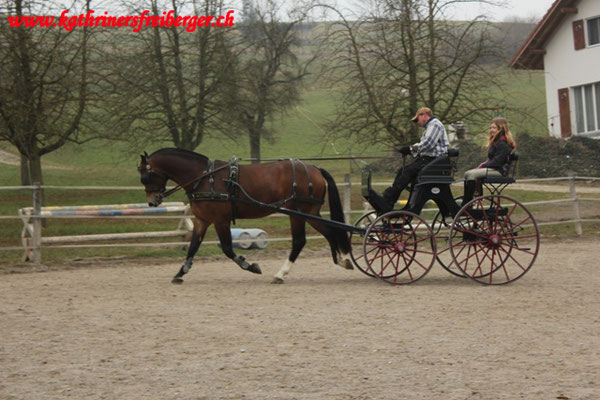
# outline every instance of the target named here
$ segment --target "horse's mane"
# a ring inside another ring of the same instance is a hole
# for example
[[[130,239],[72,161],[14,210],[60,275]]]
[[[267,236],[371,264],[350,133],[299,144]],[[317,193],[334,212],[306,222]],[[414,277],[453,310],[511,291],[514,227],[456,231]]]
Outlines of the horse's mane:
[[[198,153],[188,150],[176,148],[164,148],[156,151],[152,153],[149,157],[156,155],[170,155],[179,156],[196,160],[209,161],[208,157]]]

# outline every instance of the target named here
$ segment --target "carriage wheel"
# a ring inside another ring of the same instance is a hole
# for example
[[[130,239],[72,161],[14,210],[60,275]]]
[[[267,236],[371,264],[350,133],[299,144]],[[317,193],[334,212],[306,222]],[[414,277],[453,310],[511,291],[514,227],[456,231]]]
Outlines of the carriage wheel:
[[[367,275],[371,277],[376,277],[370,270],[368,265],[365,259],[364,253],[357,254],[356,256],[351,251],[351,257],[354,264],[360,271]],[[371,211],[361,216],[354,224],[354,226],[360,227],[366,230],[368,226],[370,226],[377,216],[375,211]],[[352,249],[357,249],[362,248],[364,237],[365,236],[357,232],[351,231],[350,237]]]
[[[436,245],[437,249],[436,258],[439,264],[447,271],[454,275],[462,278],[466,278],[460,270],[455,266],[450,249],[450,230],[453,218],[450,216],[444,217],[441,211],[438,211],[434,217],[431,226],[435,236],[436,236]],[[462,203],[463,196],[459,196],[453,199],[459,204]]]
[[[482,284],[497,285],[509,283],[518,279],[530,269],[534,262],[539,250],[539,233],[536,222],[530,212],[518,201],[502,195],[488,195],[474,199],[461,208],[454,219],[450,231],[450,250],[456,267],[465,275]]]
[[[405,211],[393,211],[379,217],[370,225],[365,234],[363,246],[364,254],[364,260],[368,266],[370,274],[392,284],[396,285],[413,283],[427,274],[435,262],[436,246],[435,236],[429,225],[418,215]]]

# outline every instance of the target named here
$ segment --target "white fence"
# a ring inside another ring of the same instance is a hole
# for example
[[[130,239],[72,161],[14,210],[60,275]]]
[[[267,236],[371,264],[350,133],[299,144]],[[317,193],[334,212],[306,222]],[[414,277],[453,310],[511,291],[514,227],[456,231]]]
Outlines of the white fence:
[[[166,237],[184,237],[186,233],[193,229],[189,206],[182,202],[169,202],[153,208],[144,203],[83,206],[67,206],[39,207],[40,190],[36,189],[34,193],[34,207],[21,208],[18,212],[23,224],[21,240],[24,251],[23,260],[37,262],[41,261],[41,248],[43,244],[70,243],[112,240],[144,239]],[[71,235],[43,237],[41,222],[42,218],[60,218],[70,217],[75,218],[98,217],[137,216],[143,215],[147,217],[168,213],[180,214],[177,228],[173,230],[149,232],[138,232],[95,234]]]
[[[186,242],[134,243],[86,244],[72,244],[78,242],[100,240],[116,240],[176,236],[182,236],[193,227],[188,207],[183,203],[166,203],[163,209],[151,209],[142,204],[95,206],[86,212],[79,207],[41,207],[41,189],[81,190],[142,190],[138,187],[71,186],[16,186],[0,187],[0,190],[15,190],[19,189],[32,190],[33,207],[20,209],[19,216],[0,216],[0,220],[21,219],[24,225],[21,236],[22,247],[5,247],[0,250],[24,250],[24,259],[40,263],[43,244],[52,244],[52,248],[129,247],[180,246],[189,244]],[[78,219],[95,218],[136,219],[179,219],[178,227],[170,231],[71,236],[47,237],[42,236],[41,220],[54,218],[74,218]],[[582,222],[600,222],[600,219],[587,219],[581,218],[580,205],[582,201],[599,202],[599,198],[586,198],[577,196],[576,181],[600,181],[600,178],[571,176],[569,177],[518,180],[520,184],[566,181],[569,188],[570,198],[564,199],[522,203],[527,206],[572,203],[573,218],[568,220],[560,220],[538,223],[539,226],[572,223],[578,236],[583,233]],[[342,193],[342,200],[346,221],[353,222],[351,214],[363,214],[366,209],[350,210],[351,186],[361,184],[351,182],[347,173],[343,182],[338,185]],[[282,241],[290,241],[291,238],[268,238],[265,242]],[[389,182],[374,182],[372,186],[388,186]],[[180,213],[178,215],[156,215],[168,212]],[[218,241],[207,241],[202,244],[218,244]],[[321,239],[321,236],[310,236],[306,239]],[[437,211],[437,209],[423,209],[423,211]],[[71,242],[71,244],[54,245],[53,244]],[[280,213],[273,216],[286,217]]]

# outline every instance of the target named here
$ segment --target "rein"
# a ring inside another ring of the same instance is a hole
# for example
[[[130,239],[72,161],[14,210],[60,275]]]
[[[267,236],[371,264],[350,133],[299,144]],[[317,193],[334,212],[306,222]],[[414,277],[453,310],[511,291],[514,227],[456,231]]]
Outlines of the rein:
[[[186,183],[182,185],[178,185],[171,189],[163,193],[162,197],[165,198],[186,186],[187,186],[193,183],[201,180],[207,176],[211,175],[222,169],[229,167],[229,164],[226,164],[213,170],[207,172],[198,177],[193,180]]]

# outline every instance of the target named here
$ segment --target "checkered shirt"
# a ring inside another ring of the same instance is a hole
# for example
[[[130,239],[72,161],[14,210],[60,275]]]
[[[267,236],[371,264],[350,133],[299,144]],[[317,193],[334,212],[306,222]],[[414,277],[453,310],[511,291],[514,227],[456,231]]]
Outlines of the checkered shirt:
[[[418,144],[418,156],[424,156],[437,157],[447,155],[447,151],[449,144],[447,133],[443,124],[436,118],[432,117],[427,123],[424,128],[425,128],[420,141]]]

